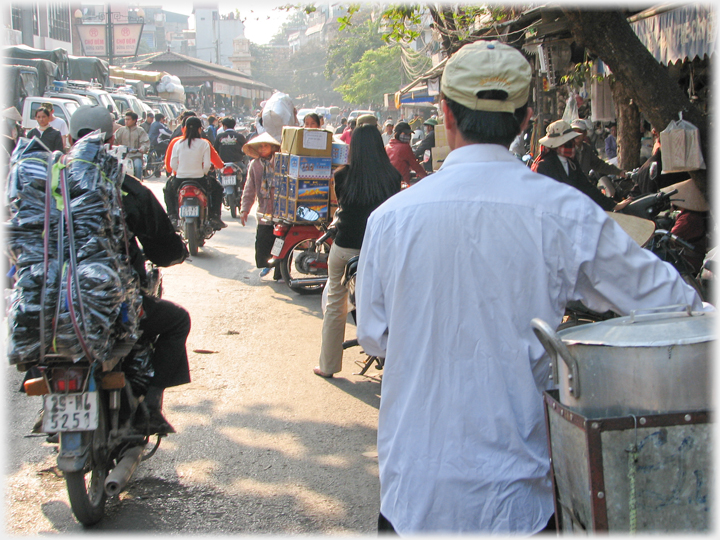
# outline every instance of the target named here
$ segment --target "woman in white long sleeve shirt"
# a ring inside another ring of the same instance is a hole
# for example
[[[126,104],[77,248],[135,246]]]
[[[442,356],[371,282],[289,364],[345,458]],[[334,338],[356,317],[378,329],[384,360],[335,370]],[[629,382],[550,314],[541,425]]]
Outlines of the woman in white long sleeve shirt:
[[[201,179],[209,172],[211,165],[210,147],[208,142],[201,137],[202,128],[202,124],[199,118],[192,117],[187,120],[185,133],[182,139],[176,143],[173,147],[170,161],[172,170],[176,171],[176,177],[178,180],[187,179]]]
[[[210,219],[214,229],[220,229],[227,226],[221,219],[222,199],[223,189],[216,181],[206,176],[211,168],[211,156],[210,143],[202,137],[202,122],[197,116],[186,119],[184,137],[173,145],[170,162],[171,169],[175,171],[174,188],[174,193],[177,193],[177,189],[183,180],[192,179],[201,184],[210,196]]]

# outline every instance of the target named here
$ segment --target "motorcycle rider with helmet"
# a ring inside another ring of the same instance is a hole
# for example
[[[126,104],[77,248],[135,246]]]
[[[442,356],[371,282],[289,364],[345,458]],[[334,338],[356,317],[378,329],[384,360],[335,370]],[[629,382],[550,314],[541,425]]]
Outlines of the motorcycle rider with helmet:
[[[186,340],[190,330],[190,317],[187,311],[177,304],[152,296],[143,294],[142,306],[143,312],[139,327],[144,337],[154,341],[152,361],[154,373],[144,401],[149,411],[149,418],[135,427],[147,435],[173,433],[176,432],[162,414],[163,393],[166,388],[190,383],[190,376],[186,345]],[[182,263],[188,255],[184,242],[176,232],[166,213],[151,191],[130,175],[125,175],[121,188],[124,216],[129,234],[130,262],[138,276],[141,284],[147,280],[145,269],[146,258],[162,268]],[[87,106],[78,107],[70,119],[70,137],[73,144],[88,134],[98,130],[104,133],[106,142],[112,146],[114,139],[112,114],[101,105]]]

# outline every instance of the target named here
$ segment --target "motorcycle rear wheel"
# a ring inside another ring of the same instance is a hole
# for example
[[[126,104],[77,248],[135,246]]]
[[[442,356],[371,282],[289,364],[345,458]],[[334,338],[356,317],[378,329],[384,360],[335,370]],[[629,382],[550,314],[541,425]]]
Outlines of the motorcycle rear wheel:
[[[231,216],[233,219],[237,218],[239,205],[235,197],[234,196],[230,196],[229,198],[228,196],[228,205],[230,210]]]
[[[108,472],[102,467],[98,466],[87,473],[82,471],[69,473],[65,473],[66,485],[73,513],[80,523],[87,526],[96,524],[102,519],[107,496],[104,490],[104,484]]]
[[[102,450],[106,441],[107,434],[104,410],[101,406],[99,414],[99,426],[92,434],[93,439],[91,454],[89,458],[89,468],[81,471],[64,473],[68,495],[73,513],[78,521],[85,526],[90,526],[99,522],[103,517],[107,496],[105,492],[104,485],[108,474],[107,457]]]
[[[324,287],[324,283],[317,285],[301,285],[291,286],[291,281],[311,277],[317,277],[319,274],[305,274],[298,271],[294,263],[296,254],[305,251],[313,246],[313,241],[308,239],[297,242],[288,252],[283,260],[279,261],[281,274],[285,282],[292,290],[301,294],[317,294],[321,293]],[[317,249],[324,253],[329,253],[331,247],[327,242],[323,242]],[[327,277],[327,271],[324,276]]]
[[[188,244],[188,250],[192,256],[196,256],[198,253],[199,244],[198,240],[198,236],[197,223],[194,221],[190,222],[185,222],[185,234]]]

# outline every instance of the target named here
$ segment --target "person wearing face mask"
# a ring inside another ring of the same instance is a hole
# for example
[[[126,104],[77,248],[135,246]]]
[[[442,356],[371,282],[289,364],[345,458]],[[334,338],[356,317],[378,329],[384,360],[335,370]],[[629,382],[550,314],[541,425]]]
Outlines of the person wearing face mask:
[[[428,118],[423,124],[424,138],[415,151],[415,157],[421,162],[428,173],[432,172],[432,161],[429,159],[425,160],[425,153],[435,147],[435,134],[434,129],[438,122],[433,118]]]
[[[264,277],[270,272],[269,261],[275,238],[273,234],[274,225],[271,221],[265,220],[264,215],[271,215],[273,208],[273,189],[271,185],[274,172],[274,154],[280,150],[280,143],[272,137],[268,132],[257,136],[244,145],[242,149],[244,153],[253,159],[248,168],[248,175],[242,195],[240,218],[242,226],[246,225],[250,209],[257,198],[257,225],[255,249],[256,268],[261,268],[260,277]],[[277,280],[281,278],[279,267],[275,267],[274,279]]]
[[[569,123],[563,120],[558,120],[548,125],[546,136],[538,141],[545,149],[540,156],[538,161],[531,168],[538,173],[574,187],[588,196],[597,204],[606,211],[621,210],[631,201],[626,200],[616,204],[613,199],[605,196],[585,175],[575,157],[576,148],[574,139],[583,135],[573,129]]]
[[[399,122],[395,127],[394,132],[394,136],[386,146],[385,149],[392,164],[400,173],[402,177],[402,181],[406,184],[410,182],[410,170],[416,171],[418,181],[428,175],[423,167],[417,160],[410,145],[410,141],[412,136],[412,129],[407,122]]]

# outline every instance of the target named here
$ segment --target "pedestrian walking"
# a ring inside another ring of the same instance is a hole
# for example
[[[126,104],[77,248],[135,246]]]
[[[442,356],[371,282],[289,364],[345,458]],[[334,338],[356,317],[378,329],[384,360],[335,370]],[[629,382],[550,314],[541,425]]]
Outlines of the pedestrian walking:
[[[267,275],[270,270],[269,260],[275,237],[273,233],[274,226],[271,220],[264,217],[272,215],[273,205],[273,195],[272,180],[274,172],[274,165],[273,158],[275,153],[280,150],[280,143],[272,137],[268,132],[257,136],[244,145],[242,149],[244,153],[253,159],[248,170],[248,177],[242,195],[240,218],[242,226],[246,225],[250,209],[257,199],[257,224],[255,248],[256,267],[261,269],[260,277]],[[280,270],[276,265],[274,275],[275,280],[281,279]]]
[[[384,149],[377,126],[371,122],[365,123],[360,118],[350,145],[350,165],[339,168],[334,175],[335,187],[338,203],[336,233],[328,258],[327,304],[323,319],[322,341],[319,365],[312,370],[318,376],[329,378],[342,369],[343,345],[347,315],[348,289],[341,281],[349,258],[359,254],[368,216],[378,206],[401,189],[400,174],[391,164]]]

